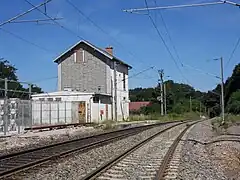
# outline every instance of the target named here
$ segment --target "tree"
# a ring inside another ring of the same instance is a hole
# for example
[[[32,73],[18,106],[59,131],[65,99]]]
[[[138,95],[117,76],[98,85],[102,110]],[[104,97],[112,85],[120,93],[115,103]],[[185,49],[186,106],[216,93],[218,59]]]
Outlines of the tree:
[[[233,93],[239,90],[240,88],[240,63],[237,65],[236,65],[231,76],[231,77],[228,78],[225,84],[225,103],[228,104],[228,102],[232,94]]]
[[[192,87],[186,84],[176,83],[171,80],[169,80],[164,83],[166,83],[167,97],[167,108],[168,112],[178,113],[180,114],[186,112],[188,112],[190,108],[189,105],[189,100],[190,96],[192,97],[193,101],[193,111],[199,111],[200,100],[204,93],[197,91]],[[160,104],[157,98],[160,94],[160,89],[157,87],[153,88],[137,88],[130,90],[130,100],[133,101],[151,101],[151,106],[146,107],[141,109],[142,112],[146,114],[153,113],[160,113]]]
[[[4,98],[5,80],[3,79],[7,78],[8,82],[7,83],[8,90],[7,95],[9,98],[20,98],[27,99],[29,96],[28,91],[29,93],[29,89],[28,88],[24,88],[22,84],[18,81],[18,78],[16,74],[17,70],[17,68],[13,65],[10,64],[9,61],[5,60],[4,61],[0,61],[0,98]],[[32,92],[41,93],[43,92],[41,88],[35,85],[35,86],[32,87]],[[23,92],[25,92],[27,93],[23,93]],[[19,92],[17,92],[18,90]],[[21,90],[22,92],[20,92]]]
[[[240,114],[240,90],[239,90],[236,92],[232,93],[231,97],[229,99],[227,107],[227,111],[230,113],[235,114]]]

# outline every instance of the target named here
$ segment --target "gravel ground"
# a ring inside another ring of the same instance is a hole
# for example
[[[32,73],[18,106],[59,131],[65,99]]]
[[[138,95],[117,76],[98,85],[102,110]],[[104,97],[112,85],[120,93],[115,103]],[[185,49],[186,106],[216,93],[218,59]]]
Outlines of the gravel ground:
[[[174,125],[172,124],[170,125],[165,125],[153,128],[145,131],[133,136],[123,139],[95,149],[90,150],[84,153],[76,153],[70,156],[68,156],[63,159],[56,160],[56,163],[47,164],[43,165],[37,169],[33,170],[17,176],[13,179],[42,179],[46,180],[57,179],[68,179],[72,180],[79,179],[85,175],[117,155],[121,153],[130,147],[134,145],[153,134],[165,128]]]
[[[83,137],[97,134],[113,130],[111,129],[106,129],[104,128],[104,124],[98,126],[98,128],[88,127],[83,126],[79,127],[72,127],[61,129],[57,129],[46,131],[27,131],[26,133],[13,136],[9,137],[4,137],[0,138],[0,155],[3,155],[16,152],[39,147],[47,145],[61,142],[69,140],[81,138]],[[150,124],[156,123],[156,121],[151,121],[147,122],[146,121],[142,122],[123,122],[115,124],[112,125],[115,130],[125,128],[135,127]]]
[[[177,179],[186,180],[184,179],[193,180],[221,180],[230,179],[235,180],[240,179],[240,146],[239,142],[235,142],[225,141],[228,139],[233,139],[233,137],[227,136],[218,136],[212,129],[211,119],[197,124],[192,129],[188,135],[182,150],[182,156],[180,165],[179,170],[179,174]],[[224,139],[224,141],[214,142],[214,140]]]
[[[2,155],[20,151],[28,149],[35,148],[42,146],[60,142],[72,139],[80,138],[86,136],[92,135],[103,132],[103,130],[99,128],[100,129],[96,129],[92,127],[74,127],[72,128],[59,129],[57,130],[46,131],[38,132],[40,131],[30,132],[30,131],[24,134],[19,135],[10,137],[0,138],[0,155]]]
[[[106,178],[110,179],[116,177],[118,177],[122,179],[130,179],[128,180],[137,179],[154,179],[158,170],[159,169],[163,159],[173,142],[184,128],[187,126],[185,124],[173,128],[173,129],[169,130],[158,136],[140,148],[135,151],[112,167],[105,172],[99,177],[96,179],[102,179]]]

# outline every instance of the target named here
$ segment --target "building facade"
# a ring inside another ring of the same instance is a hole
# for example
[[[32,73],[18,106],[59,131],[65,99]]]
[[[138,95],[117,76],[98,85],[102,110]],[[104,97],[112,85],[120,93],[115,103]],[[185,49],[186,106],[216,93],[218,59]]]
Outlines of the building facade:
[[[109,47],[104,50],[97,47],[86,41],[80,41],[58,57],[53,61],[58,64],[58,90],[61,91],[69,90],[90,93],[96,93],[108,95],[110,97],[112,106],[111,109],[112,117],[108,119],[115,119],[115,107],[117,114],[117,119],[120,120],[127,119],[129,115],[129,102],[128,79],[128,72],[131,67],[113,55],[113,48]]]
[[[76,91],[72,91],[68,90],[69,91],[61,91],[49,93],[40,94],[32,95],[32,107],[33,125],[60,124],[83,123],[94,123],[92,122],[98,123],[107,120],[111,119],[112,114],[111,113],[111,100],[110,96],[105,94],[89,93]]]

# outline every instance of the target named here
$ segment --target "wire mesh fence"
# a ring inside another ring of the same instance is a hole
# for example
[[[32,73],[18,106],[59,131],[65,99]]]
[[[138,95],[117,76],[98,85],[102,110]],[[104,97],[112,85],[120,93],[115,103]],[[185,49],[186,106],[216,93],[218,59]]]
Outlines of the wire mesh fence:
[[[34,101],[32,102],[33,124],[35,125],[39,125],[58,124],[77,123],[78,117],[78,103],[76,102],[62,101]]]
[[[48,125],[61,124],[65,124],[76,123],[79,121],[78,108],[78,102],[58,101],[39,101],[25,100],[21,100],[17,98],[11,98],[9,99],[0,99],[0,135],[9,135],[21,133],[26,128],[34,126]]]

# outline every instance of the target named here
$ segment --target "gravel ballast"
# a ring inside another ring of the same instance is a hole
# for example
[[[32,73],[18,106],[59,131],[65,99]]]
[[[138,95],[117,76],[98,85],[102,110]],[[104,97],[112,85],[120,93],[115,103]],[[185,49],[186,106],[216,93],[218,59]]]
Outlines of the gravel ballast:
[[[104,132],[102,129],[96,129],[92,127],[86,127],[82,126],[84,127],[77,127],[61,129],[53,130],[49,131],[35,132],[27,132],[27,133],[16,136],[0,138],[0,153],[1,157],[3,155],[21,151],[25,150],[39,147],[52,144],[61,142],[73,139],[76,139],[91,135],[98,134]]]
[[[36,148],[47,145],[58,143],[65,141],[82,138],[87,136],[94,135],[106,132],[115,129],[115,130],[120,129],[134,127],[151,124],[156,123],[158,122],[156,121],[145,121],[143,122],[129,122],[113,123],[111,128],[107,129],[105,128],[106,124],[100,124],[96,127],[98,128],[84,126],[76,127],[70,127],[61,129],[57,129],[41,131],[35,131],[37,130],[31,131],[26,131],[25,133],[8,137],[0,137],[0,156],[29,149]]]
[[[76,153],[66,157],[62,159],[56,160],[56,162],[43,165],[37,169],[26,172],[25,174],[21,173],[21,176],[17,175],[16,174],[15,179],[45,179],[49,180],[54,179],[80,179],[88,173],[100,166],[104,163],[108,161],[112,158],[118,155],[124,151],[150,136],[170,126],[175,125],[173,124],[169,125],[164,125],[147,130],[136,135],[131,136],[109,144],[102,147],[96,148],[83,153]]]
[[[230,141],[237,138],[224,135],[219,136],[214,132],[212,127],[211,120],[208,120],[203,122],[196,124],[191,130],[188,135],[183,147],[182,151],[182,155],[181,162],[179,168],[179,173],[177,179],[186,180],[184,179],[193,180],[224,180],[233,179],[235,180],[240,179],[239,171],[240,173],[240,146],[239,142]],[[216,140],[220,140],[219,142]]]
[[[105,172],[100,175],[97,179],[111,179],[115,177],[119,177],[121,179],[154,179],[159,169],[165,155],[172,144],[179,134],[186,128],[186,124],[183,124],[166,131],[162,134],[159,135],[146,144],[141,147],[120,161]]]

